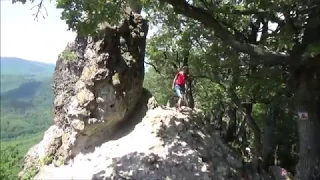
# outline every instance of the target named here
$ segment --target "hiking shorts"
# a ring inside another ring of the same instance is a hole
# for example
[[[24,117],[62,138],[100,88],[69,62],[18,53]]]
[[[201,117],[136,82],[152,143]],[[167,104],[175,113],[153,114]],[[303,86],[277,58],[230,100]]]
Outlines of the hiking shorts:
[[[185,93],[185,87],[177,84],[175,86],[175,91],[176,95],[177,95],[181,98],[183,98],[183,94]]]

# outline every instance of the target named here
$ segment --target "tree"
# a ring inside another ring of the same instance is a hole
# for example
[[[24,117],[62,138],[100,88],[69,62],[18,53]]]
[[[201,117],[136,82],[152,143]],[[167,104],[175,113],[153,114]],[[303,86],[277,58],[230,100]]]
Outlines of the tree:
[[[319,161],[320,153],[320,145],[316,140],[320,133],[319,105],[319,84],[320,34],[320,7],[318,1],[303,2],[299,1],[297,5],[292,4],[292,2],[264,3],[261,1],[256,2],[226,3],[221,1],[214,4],[207,1],[195,1],[191,4],[183,0],[159,0],[163,2],[170,4],[175,12],[200,22],[207,28],[213,30],[215,35],[221,39],[223,43],[230,46],[236,51],[248,54],[250,57],[247,63],[257,65],[261,65],[266,68],[281,65],[284,69],[283,71],[289,73],[293,84],[287,83],[289,90],[293,96],[296,112],[299,117],[297,121],[298,125],[300,152],[300,159],[297,169],[297,176],[301,179],[316,179],[320,177]],[[230,21],[230,19],[238,19],[243,21],[246,14],[253,16],[247,24],[250,28],[245,29],[235,27]],[[277,23],[277,29],[269,34],[268,26],[269,22],[273,22]],[[272,44],[272,40],[283,42],[274,47]],[[257,39],[258,33],[262,33],[259,42]],[[283,19],[279,18],[276,13],[283,15]],[[261,31],[257,30],[261,24]]]
[[[0,157],[1,155],[0,171],[0,179],[6,180],[15,179],[16,179],[17,176],[20,169],[19,163],[20,165],[22,158],[22,157],[19,153],[16,147],[12,146],[8,146],[10,147],[2,148],[1,149]]]
[[[288,144],[278,152],[287,152],[291,150],[291,145],[296,141],[289,141],[289,143],[272,141],[275,137],[276,126],[272,125],[275,121],[282,122],[273,112],[257,116],[254,116],[259,109],[255,106],[262,103],[266,105],[265,109],[270,108],[277,104],[277,109],[285,107],[286,98],[283,98],[282,78],[280,69],[276,68],[267,71],[260,67],[251,67],[238,60],[247,58],[240,55],[229,48],[222,46],[218,39],[213,36],[208,36],[206,31],[198,30],[196,23],[191,20],[186,20],[182,22],[176,21],[171,17],[170,22],[181,23],[173,27],[167,24],[163,24],[160,31],[155,35],[149,39],[147,54],[150,62],[157,70],[162,75],[156,76],[147,72],[145,81],[149,84],[148,88],[152,90],[158,89],[157,81],[165,82],[164,77],[171,76],[171,71],[174,67],[176,62],[183,63],[184,56],[180,56],[185,46],[183,42],[185,36],[187,33],[192,45],[189,51],[190,55],[188,59],[188,64],[191,70],[194,81],[194,88],[196,101],[201,108],[206,112],[215,116],[213,122],[218,129],[223,132],[225,140],[232,143],[239,140],[234,137],[239,137],[242,131],[243,123],[238,123],[238,111],[245,114],[247,120],[251,130],[254,132],[254,151],[257,157],[262,156],[263,162],[263,168],[267,170],[273,159],[272,154],[275,146],[282,146]],[[155,91],[155,96],[163,97],[163,95],[168,93],[164,91]],[[240,145],[243,151],[245,151],[247,140],[241,140]],[[246,110],[242,110],[234,106],[243,106]],[[223,119],[228,118],[226,127]],[[150,76],[159,80],[149,80]],[[291,166],[286,165],[291,171]],[[229,108],[220,108],[224,106]],[[287,128],[289,132],[291,128]]]

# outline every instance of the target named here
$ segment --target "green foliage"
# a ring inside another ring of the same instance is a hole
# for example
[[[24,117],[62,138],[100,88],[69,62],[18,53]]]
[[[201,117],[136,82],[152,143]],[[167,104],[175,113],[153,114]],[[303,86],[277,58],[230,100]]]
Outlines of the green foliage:
[[[63,60],[70,61],[75,60],[76,59],[76,55],[75,52],[72,51],[68,49],[66,49],[61,53],[61,57]]]
[[[78,0],[57,0],[57,8],[62,9],[62,14],[61,18],[69,25],[69,29],[75,30],[80,34],[95,34],[98,30],[98,25],[102,23],[107,22],[112,25],[118,24],[122,14],[124,13],[124,7],[127,1],[121,0],[116,1],[112,0],[106,0],[108,1],[103,0],[83,1],[79,2]]]
[[[296,153],[297,149],[293,149],[297,144],[297,131],[292,116],[294,112],[283,110],[292,108],[288,106],[289,100],[283,95],[287,87],[286,80],[283,75],[283,70],[278,67],[265,68],[264,66],[250,65],[251,57],[241,53],[235,52],[234,49],[224,45],[221,40],[214,36],[212,32],[207,29],[202,29],[199,23],[191,19],[187,19],[182,16],[174,14],[172,8],[168,7],[162,7],[161,11],[154,14],[150,13],[150,18],[156,22],[161,23],[161,27],[157,33],[149,39],[147,49],[148,62],[154,65],[161,74],[161,76],[150,67],[150,72],[146,73],[145,83],[147,88],[153,92],[156,98],[165,103],[170,97],[171,93],[167,90],[171,85],[174,73],[186,60],[190,70],[190,77],[193,77],[193,92],[197,107],[202,109],[205,113],[217,116],[219,112],[224,111],[231,106],[237,105],[242,102],[253,102],[253,108],[252,115],[263,136],[264,127],[266,126],[266,121],[269,116],[267,110],[270,104],[278,104],[280,112],[285,111],[277,119],[275,147],[279,148],[277,153],[283,155],[278,160],[280,164],[292,170],[291,164],[295,164]],[[226,24],[231,24],[240,31],[246,32],[249,18],[231,14],[225,14],[224,18]],[[276,49],[291,48],[292,42],[287,36],[290,36],[290,28],[282,36],[280,33],[276,44],[271,38],[266,42]],[[253,147],[253,131],[248,127],[246,131],[247,137],[246,141],[240,143]],[[244,6],[227,4],[228,8],[222,11],[234,11],[231,9],[245,9]],[[242,122],[243,116],[242,110],[238,109],[238,123]],[[224,120],[228,123],[228,114],[224,113]],[[283,154],[285,151],[289,152],[285,157]],[[162,82],[160,88],[157,82]],[[194,0],[194,4],[200,3]]]
[[[28,170],[21,178],[21,180],[29,180],[33,179],[36,174],[38,173],[38,169],[34,166],[29,169]]]
[[[22,166],[20,166],[24,163],[22,161],[24,156],[30,148],[41,140],[43,136],[43,132],[40,132],[40,133],[17,137],[9,140],[1,140],[0,143],[0,153],[1,157],[0,168],[0,179],[7,180],[16,179],[18,173],[22,170]],[[30,171],[30,177],[31,177],[35,176],[34,171]]]
[[[40,82],[30,82],[24,83],[19,87],[15,89],[5,92],[1,94],[1,139],[12,138],[19,136],[29,134],[33,134],[42,131],[47,128],[52,124],[52,111],[53,93],[51,89],[51,78]]]
[[[21,171],[22,159],[26,152],[35,144],[39,142],[43,135],[43,131],[49,127],[52,123],[52,110],[53,94],[51,86],[54,67],[54,65],[50,64],[28,61],[22,59],[1,57],[1,64],[1,124],[0,128],[1,132],[1,140],[0,145],[1,151],[0,174],[0,179],[8,180],[17,179],[18,172]],[[26,178],[29,179],[35,175],[36,171],[31,169]],[[50,158],[44,159],[44,163],[50,162]]]
[[[161,75],[157,74],[153,68],[151,67],[146,73],[144,83],[144,88],[148,89],[154,96],[156,98],[157,102],[163,105],[165,105],[170,98],[170,97],[174,95],[174,93],[172,89],[171,88],[172,83],[172,79],[162,77]]]
[[[52,163],[53,159],[53,156],[49,156],[47,157],[46,157],[42,159],[40,159],[40,164],[43,165],[47,165],[51,163]]]
[[[43,131],[51,125],[52,113],[53,92],[51,88],[52,78],[54,66],[48,64],[30,61],[14,58],[3,58],[1,61],[1,68],[3,68],[7,71],[1,72],[1,79],[1,128],[1,139],[13,138]],[[20,68],[22,70],[17,72]],[[33,71],[33,74],[29,73]]]
[[[1,143],[1,148],[5,148],[13,146],[17,148],[20,155],[24,155],[28,151],[30,147],[37,143],[42,139],[43,135],[43,131],[35,133],[36,134],[30,134],[13,138],[9,139],[4,139],[0,141]]]
[[[320,55],[320,42],[316,42],[318,43],[309,44],[305,52],[305,55],[312,54],[310,55],[315,56]]]
[[[25,76],[17,75],[11,75],[3,74],[5,75],[1,75],[0,79],[1,83],[0,87],[1,89],[1,93],[14,89],[18,88],[20,85],[28,81],[23,77]]]
[[[16,178],[20,169],[20,166],[19,166],[21,163],[22,157],[17,148],[18,147],[12,146],[8,146],[10,147],[2,148],[1,146],[1,150],[0,154],[1,158],[0,167],[0,179],[5,180],[17,179]]]
[[[51,87],[52,77],[53,71],[46,70],[47,66],[45,64],[21,60],[17,61],[13,60],[13,62],[16,62],[15,67],[18,69],[24,66],[24,71],[20,71],[20,74],[13,74],[17,71],[14,71],[11,75],[9,69],[13,67],[11,62],[6,62],[5,66],[7,69],[6,74],[1,74],[1,128],[1,179],[16,179],[19,171],[21,172],[22,158],[30,147],[39,142],[43,135],[43,131],[49,127],[52,123],[52,111],[53,93]],[[35,175],[36,171],[31,169],[25,178],[30,179]],[[34,70],[35,74],[28,74],[30,70]],[[42,67],[43,70],[38,69],[38,66]]]

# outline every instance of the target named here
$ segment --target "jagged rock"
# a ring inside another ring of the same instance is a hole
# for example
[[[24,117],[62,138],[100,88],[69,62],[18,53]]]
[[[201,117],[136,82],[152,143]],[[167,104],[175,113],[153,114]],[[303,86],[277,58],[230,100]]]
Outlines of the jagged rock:
[[[27,168],[31,168],[32,171],[37,169],[33,169],[35,165],[39,166],[43,165],[49,162],[43,162],[47,159],[55,154],[57,149],[61,146],[61,138],[63,133],[62,129],[55,125],[52,125],[44,134],[44,136],[42,142],[32,147],[28,152],[24,159],[25,163],[24,166]]]
[[[46,157],[66,163],[71,158],[91,147],[99,145],[103,142],[107,141],[118,123],[129,118],[141,96],[144,76],[144,62],[146,39],[148,28],[147,21],[138,14],[131,13],[124,15],[124,22],[118,27],[111,27],[107,23],[100,27],[100,34],[94,37],[89,37],[77,36],[74,42],[69,43],[63,52],[60,54],[56,64],[53,89],[55,96],[53,108],[53,120],[55,125],[50,128],[47,132],[48,133],[54,129],[60,132],[53,135],[58,143],[53,143],[49,135],[45,135],[49,140],[44,143],[45,139],[31,149],[26,156],[24,170],[20,174],[22,177],[28,169],[35,169],[30,166],[36,164],[40,157],[39,152],[44,153]]]
[[[127,179],[164,180],[168,179],[175,180],[193,180],[197,179],[202,180],[219,180],[221,179],[238,180],[242,178],[242,160],[229,146],[223,143],[218,134],[214,133],[213,127],[205,125],[199,112],[195,110],[187,109],[183,113],[176,112],[174,108],[167,108],[157,107],[146,112],[148,106],[140,104],[128,121],[118,126],[117,133],[108,141],[86,153],[81,153],[74,157],[73,161],[69,164],[58,167],[51,165],[43,167],[34,179],[106,179],[110,180]]]

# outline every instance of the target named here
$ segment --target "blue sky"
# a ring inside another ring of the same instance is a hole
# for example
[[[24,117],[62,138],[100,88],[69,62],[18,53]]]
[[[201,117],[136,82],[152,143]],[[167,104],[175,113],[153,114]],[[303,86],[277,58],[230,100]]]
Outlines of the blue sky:
[[[11,0],[3,1],[1,0],[1,56],[17,57],[30,60],[53,63],[57,60],[58,54],[64,49],[68,42],[73,40],[75,36],[75,32],[67,31],[67,26],[63,20],[60,20],[60,16],[61,10],[57,10],[53,4],[45,0],[44,4],[48,12],[48,16],[44,19],[40,17],[37,23],[34,19],[33,12],[34,14],[37,8],[31,9],[35,4],[28,3],[24,5],[20,3],[12,4]]]

